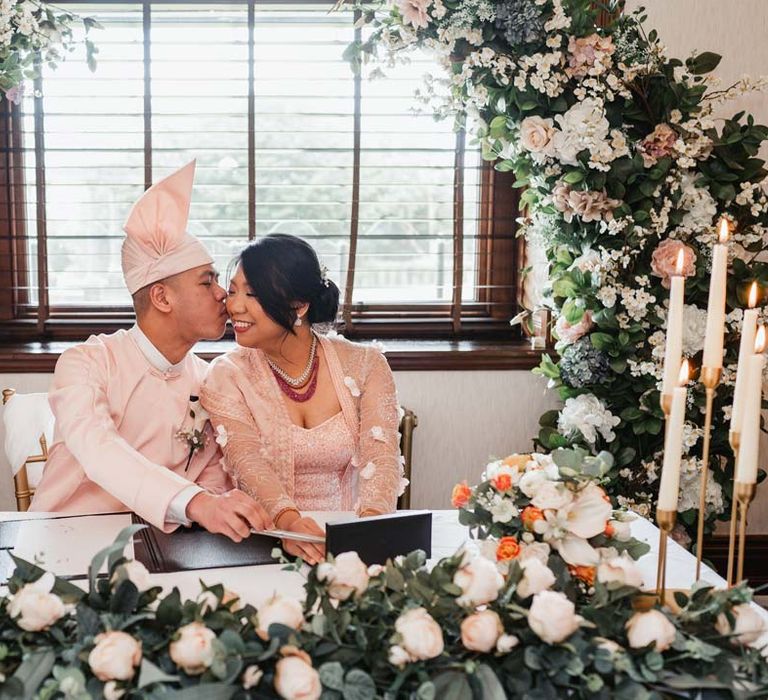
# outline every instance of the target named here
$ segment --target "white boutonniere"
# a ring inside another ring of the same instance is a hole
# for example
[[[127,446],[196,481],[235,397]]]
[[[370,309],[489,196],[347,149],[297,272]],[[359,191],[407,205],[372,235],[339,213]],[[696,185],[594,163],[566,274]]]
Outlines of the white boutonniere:
[[[183,425],[176,433],[176,438],[183,442],[186,442],[189,448],[189,452],[184,472],[188,470],[193,455],[204,448],[206,443],[205,428],[209,420],[209,414],[201,405],[199,397],[195,395],[190,396],[189,404]]]

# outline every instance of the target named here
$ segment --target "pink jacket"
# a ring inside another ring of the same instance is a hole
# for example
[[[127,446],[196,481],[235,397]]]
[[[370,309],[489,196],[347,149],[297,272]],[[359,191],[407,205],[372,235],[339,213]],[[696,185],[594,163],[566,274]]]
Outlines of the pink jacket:
[[[273,517],[284,508],[294,507],[294,465],[291,422],[281,391],[261,351],[245,348],[239,348],[214,360],[203,385],[201,400],[215,427],[223,426],[226,436],[224,451],[225,465],[238,487],[261,502]],[[345,420],[356,444],[355,456],[347,466],[342,481],[342,508],[360,512],[371,508],[386,513],[394,510],[401,485],[402,469],[399,447],[399,408],[392,374],[383,355],[374,347],[352,343],[338,336],[319,336]],[[360,478],[360,471],[370,464],[375,465],[365,471],[367,478]]]
[[[165,373],[154,368],[144,356],[129,331],[119,331],[110,335],[92,336],[83,344],[64,352],[57,363],[49,399],[56,420],[53,445],[30,509],[36,511],[56,511],[74,513],[133,511],[157,527],[170,531],[178,526],[165,524],[166,513],[172,498],[193,481],[213,493],[222,493],[232,487],[221,465],[221,454],[208,423],[206,446],[194,454],[185,472],[190,447],[176,437],[176,432],[186,423],[190,396],[197,395],[208,364],[191,353]]]

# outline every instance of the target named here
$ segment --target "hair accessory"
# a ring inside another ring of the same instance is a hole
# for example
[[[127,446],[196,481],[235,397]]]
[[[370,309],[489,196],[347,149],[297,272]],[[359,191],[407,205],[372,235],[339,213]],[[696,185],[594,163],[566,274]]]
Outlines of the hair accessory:
[[[321,263],[320,270],[321,281],[324,287],[330,287],[330,278],[328,277],[329,271],[328,267]]]

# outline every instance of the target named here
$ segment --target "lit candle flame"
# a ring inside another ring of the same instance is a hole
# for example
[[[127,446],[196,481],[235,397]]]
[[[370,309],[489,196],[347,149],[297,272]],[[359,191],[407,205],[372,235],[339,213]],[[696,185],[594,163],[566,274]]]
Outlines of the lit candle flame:
[[[761,323],[758,327],[755,338],[755,353],[758,354],[762,353],[765,349],[766,345],[766,333],[765,326]]]
[[[757,303],[758,289],[757,282],[753,282],[750,287],[748,298],[748,306],[750,309],[755,307]]]
[[[678,253],[676,265],[676,275],[681,276],[683,275],[685,259],[684,249],[682,247]]]
[[[724,217],[720,219],[719,234],[719,243],[726,243],[729,237],[729,227],[728,220]]]
[[[679,386],[685,386],[688,382],[690,377],[689,362],[687,358],[682,361],[680,369],[679,378]]]

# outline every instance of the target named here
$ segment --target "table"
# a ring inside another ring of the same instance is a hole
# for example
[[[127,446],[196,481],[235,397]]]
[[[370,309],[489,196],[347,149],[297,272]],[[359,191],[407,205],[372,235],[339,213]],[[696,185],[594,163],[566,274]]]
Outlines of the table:
[[[110,544],[121,529],[132,523],[128,513],[94,517],[90,516],[61,517],[61,514],[0,512],[0,522],[23,520],[14,554],[28,560],[41,559],[43,566],[60,575],[82,577],[72,581],[77,585],[87,587],[87,566],[95,553]],[[200,593],[200,580],[209,585],[221,584],[238,595],[245,602],[257,606],[277,592],[283,595],[303,597],[304,575],[293,571],[283,571],[280,564],[196,570],[152,575],[153,581],[167,593],[175,586],[180,590],[182,598],[194,598]],[[454,510],[433,511],[432,540],[432,561],[454,554],[461,546],[475,547],[475,543],[468,538],[468,530],[458,522],[458,512]],[[637,562],[643,576],[643,589],[655,589],[659,530],[652,522],[638,516],[631,524],[632,536],[650,545],[650,551]],[[695,556],[670,539],[667,549],[667,588],[690,588],[695,574]],[[702,565],[701,578],[717,587],[725,587],[726,581],[711,568]],[[308,514],[322,523],[351,516],[349,512],[317,512]],[[768,645],[768,630],[755,645]],[[756,606],[768,625],[768,610]],[[133,547],[129,543],[126,554],[131,557]]]

